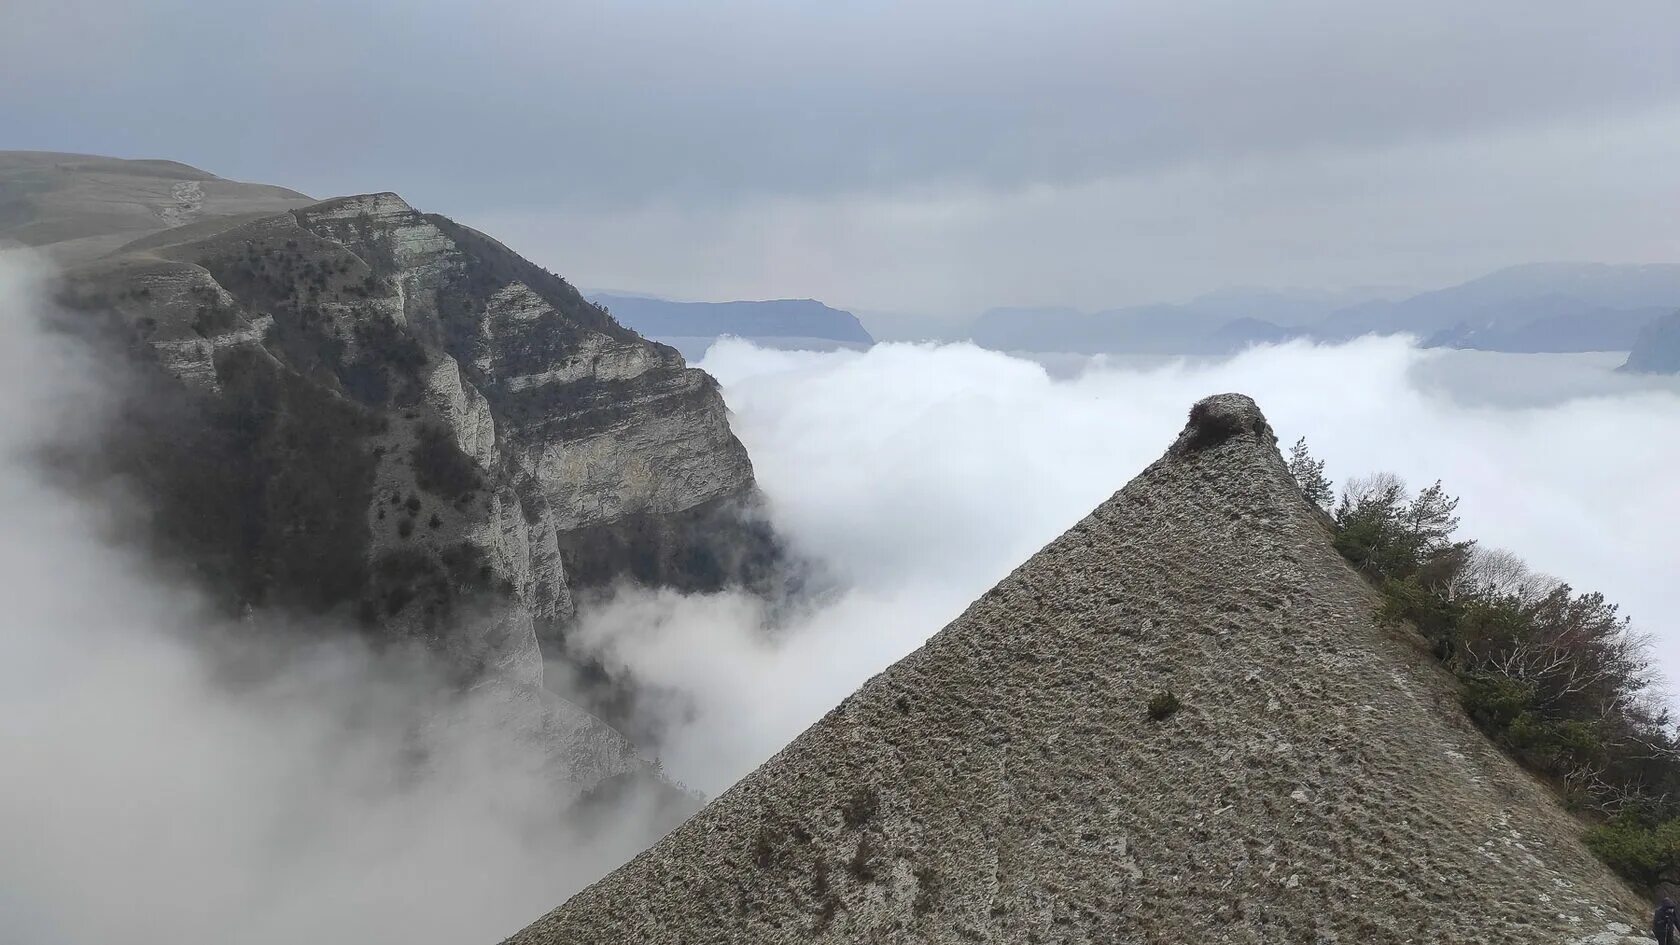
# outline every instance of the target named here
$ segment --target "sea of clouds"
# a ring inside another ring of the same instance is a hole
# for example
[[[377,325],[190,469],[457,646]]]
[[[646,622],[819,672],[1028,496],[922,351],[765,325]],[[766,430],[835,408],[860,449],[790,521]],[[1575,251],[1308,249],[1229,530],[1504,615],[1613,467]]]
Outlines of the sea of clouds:
[[[586,826],[559,816],[568,794],[525,733],[528,719],[490,687],[457,693],[424,652],[371,651],[347,628],[229,623],[114,536],[125,496],[74,497],[42,461],[42,449],[98,435],[115,396],[107,369],[78,344],[40,328],[47,293],[44,271],[0,252],[0,699],[0,942],[19,945],[362,942],[456,945],[497,942],[652,841],[650,800],[634,792]]]
[[[643,727],[663,733],[653,750],[673,775],[711,794],[727,788],[862,682],[923,642],[989,586],[1119,488],[1164,450],[1196,398],[1231,389],[1256,396],[1285,444],[1305,435],[1334,478],[1388,469],[1420,485],[1439,478],[1461,498],[1465,534],[1517,551],[1535,567],[1623,602],[1673,676],[1680,663],[1679,553],[1680,393],[1674,383],[1615,375],[1607,357],[1513,357],[1422,351],[1399,339],[1370,339],[1334,348],[1287,344],[1216,362],[1035,361],[961,345],[880,345],[866,352],[780,352],[730,340],[713,346],[702,365],[718,377],[781,536],[824,577],[814,597],[773,606],[739,593],[692,595],[624,588],[586,603],[574,644],[645,685]],[[648,843],[645,810],[614,809],[585,832],[555,816],[554,787],[497,713],[471,696],[451,694],[422,655],[374,653],[331,633],[271,644],[217,621],[196,597],[111,538],[111,502],[76,498],[45,472],[40,446],[96,433],[113,393],[82,351],[35,325],[44,303],[38,275],[0,257],[0,728],[0,939],[35,945],[104,943],[491,942],[516,929]],[[236,680],[225,673],[228,646],[258,649]]]
[[[1462,535],[1519,553],[1534,568],[1621,603],[1639,629],[1656,637],[1655,654],[1667,676],[1680,679],[1680,557],[1674,537],[1680,530],[1680,381],[1619,375],[1615,354],[1536,356],[1419,349],[1405,338],[1369,338],[1336,347],[1297,343],[1257,349],[1226,360],[1026,358],[965,345],[884,344],[863,352],[786,352],[725,339],[700,364],[719,379],[778,528],[794,548],[837,574],[843,589],[793,613],[770,610],[746,595],[625,591],[587,607],[578,640],[602,659],[683,698],[650,704],[670,729],[657,749],[672,772],[710,793],[719,791],[762,761],[870,676],[914,649],[1005,574],[1074,523],[1159,456],[1181,428],[1190,403],[1213,392],[1240,391],[1256,397],[1285,446],[1304,436],[1336,480],[1387,470],[1420,487],[1439,479],[1461,502]]]

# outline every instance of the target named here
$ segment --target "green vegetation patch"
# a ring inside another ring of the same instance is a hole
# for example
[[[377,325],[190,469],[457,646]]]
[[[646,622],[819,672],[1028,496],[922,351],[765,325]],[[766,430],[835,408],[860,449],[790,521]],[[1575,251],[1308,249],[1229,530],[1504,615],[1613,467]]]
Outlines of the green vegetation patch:
[[[1458,537],[1457,501],[1438,482],[1414,494],[1395,476],[1382,474],[1349,482],[1331,508],[1322,461],[1313,460],[1303,439],[1291,452],[1290,468],[1308,501],[1331,511],[1335,548],[1381,591],[1380,618],[1413,624],[1460,683],[1460,700],[1469,718],[1517,761],[1552,784],[1572,807],[1599,822],[1587,839],[1595,854],[1624,877],[1645,885],[1680,880],[1680,746],[1644,639],[1601,593],[1577,593],[1567,584],[1534,572],[1510,552],[1484,549]]]
[[[1181,707],[1181,702],[1171,690],[1160,692],[1151,697],[1147,705],[1147,714],[1149,719],[1156,722],[1163,721],[1178,712]]]

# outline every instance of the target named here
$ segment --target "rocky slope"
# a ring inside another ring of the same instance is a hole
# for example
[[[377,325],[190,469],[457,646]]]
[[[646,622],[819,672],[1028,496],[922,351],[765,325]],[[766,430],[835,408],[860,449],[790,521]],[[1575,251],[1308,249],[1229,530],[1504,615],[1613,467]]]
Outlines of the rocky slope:
[[[1652,321],[1641,330],[1621,370],[1629,372],[1680,374],[1680,309]]]
[[[757,580],[775,563],[776,545],[755,513],[756,490],[747,453],[732,433],[716,383],[671,350],[622,327],[565,283],[476,231],[415,209],[388,192],[302,204],[283,211],[176,214],[152,198],[188,183],[217,194],[225,183],[181,165],[147,162],[124,179],[105,163],[92,184],[60,180],[51,193],[99,192],[130,210],[121,232],[141,236],[67,270],[61,299],[81,323],[102,325],[104,342],[124,348],[140,366],[100,461],[145,501],[153,537],[167,558],[182,561],[230,608],[302,612],[357,625],[375,640],[420,641],[444,659],[464,684],[509,686],[568,738],[595,782],[645,765],[621,735],[540,694],[544,644],[558,657],[577,591],[625,578],[695,590]],[[110,220],[66,215],[56,233],[85,247]]]
[[[1580,824],[1467,722],[1448,679],[1409,630],[1374,622],[1374,595],[1332,548],[1325,525],[1288,475],[1267,422],[1248,398],[1227,394],[1198,403],[1185,430],[1161,460],[995,587],[919,650],[870,681],[768,762],[648,851],[509,940],[517,945],[737,942],[1055,942],[1630,943],[1641,905],[1579,842]]]

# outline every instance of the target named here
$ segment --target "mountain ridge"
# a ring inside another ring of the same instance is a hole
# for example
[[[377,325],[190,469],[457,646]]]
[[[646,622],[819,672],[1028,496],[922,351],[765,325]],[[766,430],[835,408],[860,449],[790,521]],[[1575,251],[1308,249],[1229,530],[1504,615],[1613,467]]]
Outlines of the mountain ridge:
[[[1289,476],[1265,418],[1249,398],[1224,394],[1196,404],[1186,428],[1159,461],[1000,582],[918,650],[877,675],[771,759],[649,850],[506,941],[511,944],[731,942],[1194,941],[1484,942],[1497,939],[1631,945],[1642,905],[1580,842],[1582,826],[1466,719],[1450,681],[1409,631],[1374,620],[1375,595],[1332,547],[1326,524]]]
[[[1506,267],[1456,285],[1394,297],[1394,290],[1375,288],[1347,292],[1234,288],[1207,293],[1185,302],[1143,304],[1089,311],[1062,306],[993,307],[965,321],[909,318],[901,330],[887,315],[874,318],[877,334],[896,340],[970,341],[995,350],[1047,353],[1215,356],[1232,354],[1251,346],[1299,339],[1335,343],[1368,334],[1411,334],[1425,347],[1449,347],[1515,353],[1559,353],[1631,349],[1639,330],[1680,304],[1680,264],[1535,263]]]

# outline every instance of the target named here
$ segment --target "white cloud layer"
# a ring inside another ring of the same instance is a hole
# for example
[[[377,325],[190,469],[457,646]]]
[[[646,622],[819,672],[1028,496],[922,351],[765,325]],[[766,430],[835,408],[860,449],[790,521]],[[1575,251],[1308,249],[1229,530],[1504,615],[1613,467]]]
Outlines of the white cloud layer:
[[[720,378],[782,534],[838,577],[841,589],[789,613],[738,596],[626,591],[587,610],[577,641],[676,698],[644,702],[667,737],[658,749],[675,775],[714,793],[757,764],[871,675],[921,643],[980,593],[1158,457],[1197,397],[1228,389],[1255,395],[1285,442],[1306,434],[1335,477],[1388,469],[1420,484],[1440,477],[1463,501],[1465,533],[1520,552],[1534,567],[1620,600],[1643,628],[1660,636],[1664,667],[1680,668],[1680,557],[1671,538],[1680,524],[1680,391],[1675,383],[1614,376],[1603,357],[1526,357],[1418,350],[1394,339],[1255,350],[1227,362],[1109,361],[1072,374],[969,346],[882,345],[864,353],[775,352],[732,341],[716,345],[703,365]],[[374,655],[350,643],[240,647],[241,683],[205,656],[205,641],[239,636],[110,543],[98,512],[42,481],[33,451],[44,437],[89,424],[107,393],[87,381],[100,373],[32,326],[28,281],[12,266],[0,271],[0,641],[0,925],[9,940],[37,944],[336,941],[489,942],[528,921],[630,854],[640,841],[635,810],[588,838],[554,819],[552,789],[491,699],[441,697],[422,660]]]
[[[76,502],[41,478],[36,447],[92,425],[106,392],[92,382],[104,373],[67,345],[34,329],[35,283],[12,258],[0,253],[0,602],[0,940],[19,945],[370,942],[464,945],[511,933],[645,844],[646,809],[607,810],[587,837],[561,820],[555,781],[509,724],[509,704],[487,690],[454,697],[424,659],[414,654],[374,655],[342,633],[311,643],[263,636],[269,628],[220,625],[191,594],[171,587],[128,552],[111,546],[97,505]]]
[[[1420,350],[1399,339],[1370,339],[1339,347],[1293,345],[1255,350],[1223,363],[1103,362],[1061,381],[1035,363],[967,346],[881,345],[865,353],[777,353],[732,340],[715,345],[702,365],[720,378],[776,520],[797,549],[833,567],[850,588],[802,613],[773,616],[737,595],[624,594],[588,612],[580,639],[648,681],[689,696],[692,710],[660,748],[667,766],[691,783],[715,793],[758,764],[874,673],[917,646],[997,580],[1129,480],[1167,447],[1194,399],[1231,389],[1256,396],[1285,445],[1303,434],[1337,479],[1387,469],[1420,486],[1438,479],[1462,499],[1463,534],[1519,553],[1534,567],[1621,602],[1639,627],[1659,637],[1658,656],[1670,676],[1680,677],[1680,555],[1672,536],[1680,529],[1680,492],[1672,484],[1680,459],[1680,384],[1615,375],[1603,356],[1517,356]]]

